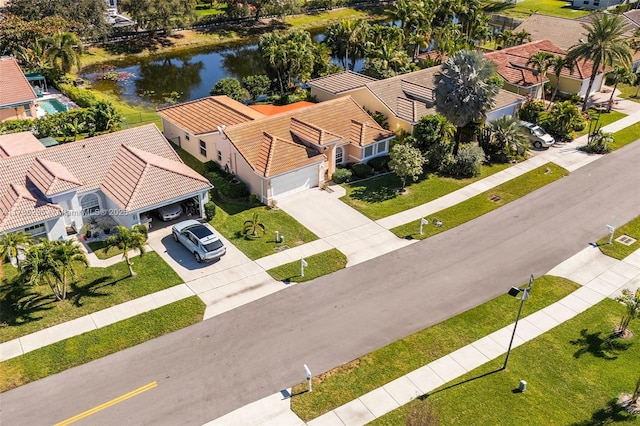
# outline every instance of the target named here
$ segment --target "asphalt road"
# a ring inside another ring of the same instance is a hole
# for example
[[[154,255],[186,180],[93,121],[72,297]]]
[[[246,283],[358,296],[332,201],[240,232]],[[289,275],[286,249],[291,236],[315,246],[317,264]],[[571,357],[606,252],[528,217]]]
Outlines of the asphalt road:
[[[636,143],[603,158],[538,191],[467,224],[401,250],[302,285],[298,285],[188,328],[0,395],[0,423],[8,425],[40,425],[56,423],[154,381],[159,382],[157,387],[90,416],[76,424],[106,425],[117,424],[200,425],[248,403],[302,381],[304,362],[317,374],[349,361],[374,349],[482,303],[506,291],[513,285],[526,282],[530,274],[540,276],[606,233],[605,224],[621,225],[640,214],[640,143]]]

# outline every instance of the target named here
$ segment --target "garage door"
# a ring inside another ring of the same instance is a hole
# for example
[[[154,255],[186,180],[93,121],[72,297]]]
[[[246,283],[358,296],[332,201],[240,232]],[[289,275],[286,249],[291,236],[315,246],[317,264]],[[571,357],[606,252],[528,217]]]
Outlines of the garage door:
[[[280,199],[293,194],[312,187],[318,186],[318,168],[316,164],[315,166],[306,168],[277,177],[271,180],[273,198]]]

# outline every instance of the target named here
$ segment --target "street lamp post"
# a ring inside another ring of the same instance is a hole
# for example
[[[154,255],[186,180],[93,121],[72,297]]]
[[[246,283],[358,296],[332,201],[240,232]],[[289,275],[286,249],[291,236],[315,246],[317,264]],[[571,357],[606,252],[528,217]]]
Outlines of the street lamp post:
[[[503,365],[502,370],[506,369],[513,343],[516,332],[517,327],[521,314],[524,302],[524,301],[528,299],[531,289],[532,283],[534,279],[533,275],[531,275],[528,285],[524,290],[514,287],[509,290],[508,294],[515,297],[522,291],[524,293],[520,298],[520,303],[514,327],[508,348],[505,360]]]

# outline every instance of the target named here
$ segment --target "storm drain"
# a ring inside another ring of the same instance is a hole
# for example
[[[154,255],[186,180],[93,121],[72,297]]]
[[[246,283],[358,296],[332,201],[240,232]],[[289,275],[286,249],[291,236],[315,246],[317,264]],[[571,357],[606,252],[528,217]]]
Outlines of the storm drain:
[[[496,195],[494,195],[489,198],[492,202],[498,202],[502,200],[500,196]]]
[[[636,242],[637,241],[636,239],[624,234],[615,239],[615,241],[619,242],[627,246],[629,246]]]

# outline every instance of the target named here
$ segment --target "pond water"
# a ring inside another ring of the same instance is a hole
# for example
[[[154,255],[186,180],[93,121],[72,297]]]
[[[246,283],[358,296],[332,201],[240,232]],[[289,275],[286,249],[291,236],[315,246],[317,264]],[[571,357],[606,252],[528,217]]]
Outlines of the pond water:
[[[209,91],[219,79],[226,77],[235,77],[239,79],[248,75],[265,74],[264,65],[260,57],[256,40],[253,40],[231,46],[183,51],[167,55],[144,58],[131,58],[85,69],[82,76],[91,82],[95,89],[114,93],[130,104],[146,103],[156,105],[166,104],[167,93],[178,92],[177,102],[183,102],[209,96]],[[99,79],[106,65],[112,67],[113,75],[120,77],[113,80]],[[321,41],[325,38],[321,29],[312,34],[314,41]],[[356,71],[363,69],[363,60],[356,63]],[[334,57],[333,62],[339,63]]]

